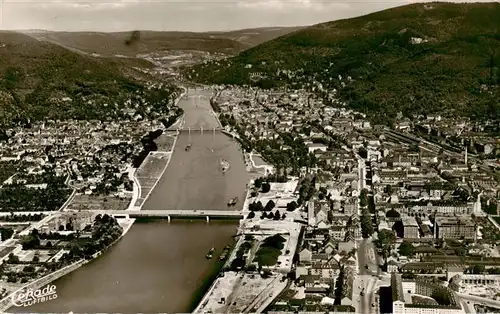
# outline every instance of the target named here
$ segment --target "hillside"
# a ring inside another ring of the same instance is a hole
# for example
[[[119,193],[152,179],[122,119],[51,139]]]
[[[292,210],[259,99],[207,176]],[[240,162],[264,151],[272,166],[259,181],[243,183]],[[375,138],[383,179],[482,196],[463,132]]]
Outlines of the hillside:
[[[138,96],[151,101],[163,99],[167,101],[171,90],[162,92],[160,96],[146,89],[143,85],[125,74],[131,71],[128,61],[95,58],[68,50],[52,43],[39,41],[23,34],[11,32],[0,32],[0,124],[5,125],[17,121],[48,119],[113,119],[122,115],[123,104],[125,100]]]
[[[27,34],[35,38],[52,42],[67,48],[89,53],[96,53],[104,56],[121,55],[127,56],[169,50],[196,50],[229,54],[235,54],[251,47],[299,29],[299,27],[277,27],[271,28],[248,29],[226,32],[211,32],[205,33],[183,32],[163,32],[151,31],[106,33],[90,32],[57,32],[41,31],[27,32]]]
[[[337,90],[337,96],[351,107],[370,114],[377,122],[386,122],[393,119],[400,112],[407,116],[437,112],[453,115],[464,115],[476,118],[500,118],[499,66],[500,62],[500,3],[470,4],[427,3],[409,5],[386,10],[361,17],[324,23],[296,31],[247,50],[228,61],[195,66],[196,81],[225,84],[257,84],[264,87],[295,83],[297,87],[309,87],[318,82],[328,91]],[[262,72],[265,77],[256,82],[250,81],[250,73]]]

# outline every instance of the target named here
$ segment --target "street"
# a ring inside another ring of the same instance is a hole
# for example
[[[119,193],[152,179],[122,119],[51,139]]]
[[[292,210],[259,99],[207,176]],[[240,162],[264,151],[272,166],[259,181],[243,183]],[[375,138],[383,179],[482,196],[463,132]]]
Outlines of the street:
[[[371,238],[369,239],[358,240],[357,252],[359,269],[359,275],[378,275],[379,266],[377,262],[376,250]],[[365,267],[368,266],[368,268]]]
[[[375,296],[374,294],[380,283],[377,276],[379,272],[378,258],[377,257],[376,250],[371,238],[358,241],[358,246],[357,250],[359,273],[355,283],[354,291],[356,291],[353,302],[358,303],[357,311],[361,313],[368,314],[376,313],[376,307],[371,305],[375,302]]]
[[[500,301],[495,300],[476,296],[471,295],[462,293],[457,293],[457,294],[461,300],[462,305],[465,305],[464,310],[466,310],[466,313],[475,313],[474,306],[472,305],[477,304],[486,305],[486,306],[495,308],[500,309]]]

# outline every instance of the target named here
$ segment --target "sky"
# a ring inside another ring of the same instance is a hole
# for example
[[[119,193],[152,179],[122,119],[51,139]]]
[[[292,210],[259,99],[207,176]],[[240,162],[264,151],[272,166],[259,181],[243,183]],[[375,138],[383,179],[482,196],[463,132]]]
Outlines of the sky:
[[[183,31],[222,31],[249,28],[277,26],[304,26],[334,20],[358,16],[392,7],[408,4],[416,1],[408,0],[289,0],[130,0],[0,0],[0,29],[41,29],[59,31],[102,31],[106,32],[138,30]],[[495,2],[486,0],[480,1],[471,1],[467,2]],[[451,2],[465,2],[455,0]]]

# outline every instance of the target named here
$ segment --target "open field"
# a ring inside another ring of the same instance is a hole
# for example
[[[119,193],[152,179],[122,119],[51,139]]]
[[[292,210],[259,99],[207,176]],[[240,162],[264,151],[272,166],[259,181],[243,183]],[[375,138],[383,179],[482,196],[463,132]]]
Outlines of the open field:
[[[143,162],[137,171],[135,175],[140,185],[141,191],[139,197],[134,205],[137,206],[141,206],[145,200],[146,197],[160,177],[170,158],[170,154],[150,154]]]
[[[172,136],[164,134],[160,135],[155,141],[155,142],[157,146],[157,151],[164,152],[170,152],[172,149],[174,144],[175,138]]]
[[[258,155],[254,154],[252,157],[253,160],[256,166],[260,166],[269,165]]]
[[[156,179],[160,176],[165,166],[169,159],[169,155],[165,154],[149,154],[138,169],[136,173],[136,177],[140,179],[143,178]]]
[[[181,131],[176,143],[177,146],[171,158],[170,164],[153,192],[144,204],[143,209],[148,210],[188,210],[197,209],[212,210],[235,209],[242,208],[248,176],[245,167],[242,154],[233,140],[219,131],[214,132],[186,131]],[[227,208],[228,199],[239,196],[239,203],[233,208]],[[220,167],[220,163],[223,158],[230,163],[230,168],[223,174]],[[188,144],[192,144],[192,148],[188,152],[184,149]]]
[[[69,210],[124,210],[128,208],[130,202],[130,198],[121,198],[113,196],[105,196],[83,195],[75,195],[75,196],[71,203],[68,207]]]

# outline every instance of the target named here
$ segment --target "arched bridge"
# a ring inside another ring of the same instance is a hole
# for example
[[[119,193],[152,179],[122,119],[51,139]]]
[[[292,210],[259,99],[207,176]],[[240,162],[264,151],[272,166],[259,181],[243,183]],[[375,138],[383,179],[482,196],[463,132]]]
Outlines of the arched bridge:
[[[117,218],[121,217],[128,218],[139,218],[143,217],[148,218],[165,218],[169,220],[172,219],[205,219],[208,221],[211,219],[219,219],[230,220],[234,219],[238,220],[243,218],[243,215],[241,211],[224,210],[135,210],[108,211],[100,210],[88,211],[91,212],[98,213],[102,215],[106,214],[111,215]]]

